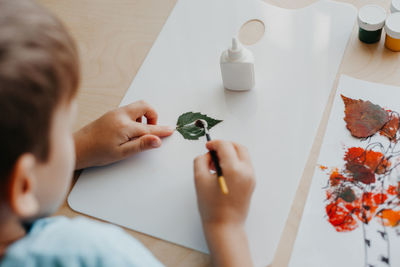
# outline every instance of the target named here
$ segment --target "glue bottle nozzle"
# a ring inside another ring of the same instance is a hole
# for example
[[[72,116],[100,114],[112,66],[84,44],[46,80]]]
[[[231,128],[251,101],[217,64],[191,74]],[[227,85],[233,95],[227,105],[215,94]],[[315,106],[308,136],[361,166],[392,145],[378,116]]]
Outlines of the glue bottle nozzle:
[[[233,37],[232,40],[232,50],[237,50],[238,48],[238,39],[235,37]]]
[[[242,56],[242,47],[240,42],[237,37],[233,37],[232,40],[232,47],[228,50],[228,54],[231,59],[233,60],[237,60],[241,58]]]

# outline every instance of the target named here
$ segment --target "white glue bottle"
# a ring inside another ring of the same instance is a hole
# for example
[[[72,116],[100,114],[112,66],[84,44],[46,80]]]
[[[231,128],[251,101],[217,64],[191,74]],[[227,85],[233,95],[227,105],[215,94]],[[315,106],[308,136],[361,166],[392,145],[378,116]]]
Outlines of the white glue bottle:
[[[254,69],[254,57],[251,51],[242,46],[242,45],[235,36],[232,40],[232,47],[222,53],[220,60],[221,71],[222,75],[223,84],[226,89],[238,91],[249,90],[253,88],[255,84]]]

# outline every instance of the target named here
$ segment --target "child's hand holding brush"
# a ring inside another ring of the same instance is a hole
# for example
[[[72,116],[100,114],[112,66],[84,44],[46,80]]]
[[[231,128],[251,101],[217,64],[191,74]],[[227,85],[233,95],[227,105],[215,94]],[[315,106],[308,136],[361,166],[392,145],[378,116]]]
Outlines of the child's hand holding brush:
[[[199,209],[208,246],[210,250],[213,262],[215,266],[252,266],[250,254],[248,247],[247,237],[244,229],[244,225],[248,212],[250,201],[255,185],[255,180],[253,168],[251,164],[250,157],[247,150],[244,146],[230,142],[218,140],[207,142],[206,146],[208,150],[216,152],[229,191],[228,195],[222,194],[219,185],[216,180],[217,174],[211,173],[212,159],[210,153],[197,157],[194,162],[194,173]]]

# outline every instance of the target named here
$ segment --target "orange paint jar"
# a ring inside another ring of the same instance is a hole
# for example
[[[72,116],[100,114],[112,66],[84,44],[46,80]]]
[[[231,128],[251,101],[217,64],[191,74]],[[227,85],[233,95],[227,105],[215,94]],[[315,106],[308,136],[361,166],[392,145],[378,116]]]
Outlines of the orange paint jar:
[[[385,47],[393,51],[398,52],[400,51],[400,12],[395,12],[397,13],[393,13],[387,18],[385,26],[386,36],[385,43]]]

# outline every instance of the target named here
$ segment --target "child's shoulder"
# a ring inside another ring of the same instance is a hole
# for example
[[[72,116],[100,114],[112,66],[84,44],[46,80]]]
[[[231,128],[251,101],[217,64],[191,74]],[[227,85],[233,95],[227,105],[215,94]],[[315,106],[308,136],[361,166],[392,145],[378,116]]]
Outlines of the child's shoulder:
[[[50,266],[162,266],[142,244],[127,234],[119,227],[86,219],[79,217],[74,219],[70,219],[63,217],[53,217],[38,220],[32,226],[29,232],[25,237],[11,245],[8,249],[0,265],[1,267],[12,266],[41,266],[45,267]]]

